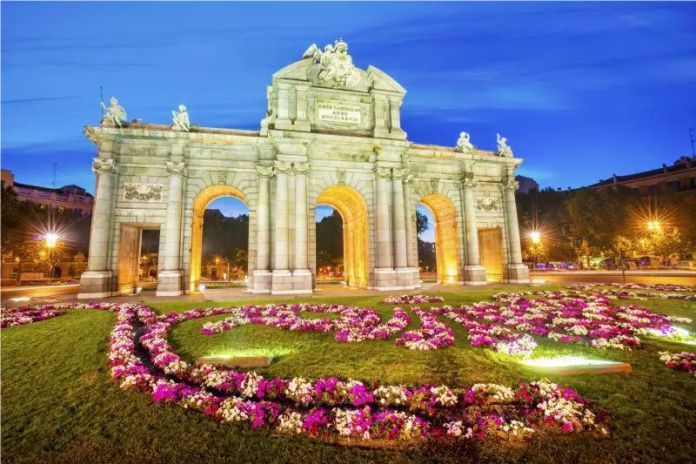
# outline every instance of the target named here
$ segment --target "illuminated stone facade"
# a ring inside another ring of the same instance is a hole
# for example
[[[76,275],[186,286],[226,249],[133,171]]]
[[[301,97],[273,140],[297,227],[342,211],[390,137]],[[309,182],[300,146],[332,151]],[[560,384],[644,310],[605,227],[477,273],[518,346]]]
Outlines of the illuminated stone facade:
[[[118,274],[129,275],[133,237],[132,228],[160,228],[158,295],[174,295],[197,290],[200,277],[203,212],[211,201],[221,196],[238,196],[250,209],[248,289],[256,293],[305,293],[313,291],[316,271],[315,207],[324,204],[335,207],[343,218],[345,278],[348,286],[386,290],[419,288],[415,210],[420,201],[432,210],[436,223],[437,262],[440,282],[484,284],[487,272],[480,264],[479,229],[499,229],[500,279],[526,283],[529,274],[522,262],[514,192],[517,186],[513,173],[522,160],[514,158],[504,137],[495,151],[478,150],[467,141],[454,147],[421,145],[408,141],[400,123],[400,108],[406,91],[388,75],[371,65],[365,71],[354,66],[343,41],[333,47],[309,47],[302,59],[276,72],[268,89],[267,113],[258,131],[233,130],[134,123],[112,124],[86,128],[87,135],[100,149],[93,166],[98,178],[88,270],[82,275],[80,297],[98,297],[133,291],[133,283]]]

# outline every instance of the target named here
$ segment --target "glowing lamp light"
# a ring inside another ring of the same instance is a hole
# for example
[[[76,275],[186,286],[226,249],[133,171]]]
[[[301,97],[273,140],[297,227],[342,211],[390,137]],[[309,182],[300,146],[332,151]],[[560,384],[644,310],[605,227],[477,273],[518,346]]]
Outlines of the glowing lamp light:
[[[198,290],[202,292],[206,290],[206,288],[207,288],[205,284],[201,283],[200,285],[199,283]]]
[[[529,235],[530,239],[533,244],[539,244],[541,241],[541,233],[538,231],[533,231],[529,233]]]
[[[649,220],[647,223],[647,228],[649,231],[656,232],[660,231],[662,229],[662,225],[660,221],[658,220]]]
[[[10,301],[15,302],[24,302],[29,301],[32,299],[29,297],[13,297],[15,298],[11,298]]]
[[[569,367],[575,367],[592,365],[593,366],[618,364],[616,362],[596,359],[591,359],[580,356],[561,356],[563,357],[547,358],[541,358],[527,359],[520,361],[523,364],[531,367],[546,368]]]
[[[45,234],[44,238],[46,245],[49,249],[55,248],[59,239],[59,235],[53,232],[50,232]]]

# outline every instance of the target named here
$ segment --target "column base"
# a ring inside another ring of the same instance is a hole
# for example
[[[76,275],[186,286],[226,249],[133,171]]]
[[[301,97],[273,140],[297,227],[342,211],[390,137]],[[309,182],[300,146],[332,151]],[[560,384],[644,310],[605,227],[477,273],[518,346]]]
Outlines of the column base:
[[[79,292],[77,296],[78,299],[104,298],[113,295],[112,287],[113,275],[112,271],[86,271],[81,274]]]
[[[293,281],[293,290],[303,293],[313,293],[313,276],[312,272],[308,269],[296,269],[292,271]]]
[[[252,274],[252,282],[248,290],[249,292],[257,294],[267,294],[271,293],[271,289],[272,275],[271,271],[267,270],[254,270]]]
[[[159,272],[156,292],[156,296],[178,296],[183,294],[183,274],[181,270],[163,270]]]
[[[507,282],[512,283],[530,283],[529,272],[528,267],[523,264],[508,264],[507,268],[508,274]]]
[[[396,269],[388,268],[376,268],[374,272],[374,289],[380,291],[409,290],[415,289],[421,287],[419,272],[417,268],[410,268],[405,267]]]
[[[487,280],[484,266],[476,265],[467,265],[464,268],[463,276],[464,274],[464,285],[487,285]]]
[[[293,293],[293,279],[292,274],[290,270],[273,270],[271,278],[271,293],[276,294]]]
[[[305,294],[313,292],[313,277],[311,271],[305,269],[303,270],[273,270],[271,278],[271,294]]]

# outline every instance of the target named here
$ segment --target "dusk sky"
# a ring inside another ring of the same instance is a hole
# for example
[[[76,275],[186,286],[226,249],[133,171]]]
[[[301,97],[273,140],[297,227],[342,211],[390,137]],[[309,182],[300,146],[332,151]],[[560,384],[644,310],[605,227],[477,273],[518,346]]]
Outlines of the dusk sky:
[[[310,4],[154,3],[64,3],[38,4],[2,2],[2,167],[13,171],[18,182],[50,186],[53,182],[53,163],[57,163],[56,186],[74,183],[93,190],[94,180],[90,166],[96,147],[82,135],[83,126],[100,122],[99,89],[103,86],[105,100],[114,94],[132,118],[155,123],[170,123],[170,113],[180,102],[187,105],[193,123],[204,126],[257,129],[266,109],[266,87],[275,71],[296,60],[313,41],[322,46],[341,36],[348,42],[355,64],[363,69],[372,64],[394,77],[409,91],[402,109],[402,124],[412,141],[453,146],[461,130],[471,133],[473,143],[483,149],[494,149],[496,131],[506,135],[517,156],[525,160],[519,173],[535,178],[542,186],[562,187],[586,185],[608,177],[658,167],[690,152],[688,127],[696,127],[696,5],[687,3],[575,4],[539,3]]]

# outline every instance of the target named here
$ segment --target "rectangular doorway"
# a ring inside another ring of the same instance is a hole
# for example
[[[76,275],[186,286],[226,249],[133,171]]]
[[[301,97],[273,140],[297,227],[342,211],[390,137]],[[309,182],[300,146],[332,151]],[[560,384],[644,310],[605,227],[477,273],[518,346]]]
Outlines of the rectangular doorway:
[[[159,239],[159,226],[146,224],[121,224],[121,231],[118,261],[118,294],[132,294],[137,292],[139,288],[155,288],[157,283]]]
[[[485,269],[487,282],[499,282],[503,281],[504,273],[504,265],[502,241],[502,232],[501,227],[478,229],[479,244],[480,262]]]

